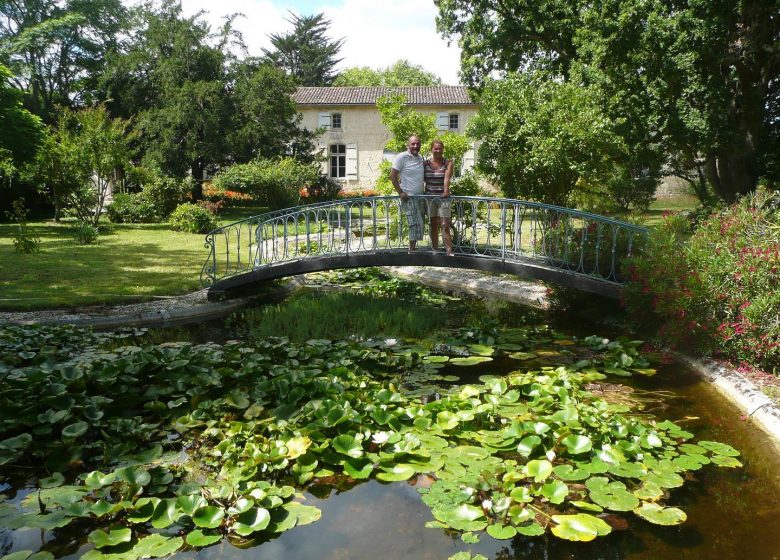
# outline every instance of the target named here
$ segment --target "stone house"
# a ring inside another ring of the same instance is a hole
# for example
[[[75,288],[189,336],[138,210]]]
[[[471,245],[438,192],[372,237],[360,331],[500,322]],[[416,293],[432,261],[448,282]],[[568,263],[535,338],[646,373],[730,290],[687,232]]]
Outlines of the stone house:
[[[351,191],[373,189],[379,174],[379,166],[383,160],[393,158],[395,154],[385,151],[385,146],[390,139],[390,132],[381,122],[375,101],[380,97],[396,91],[405,95],[408,105],[417,111],[436,115],[437,127],[441,130],[463,132],[468,122],[477,113],[478,105],[471,100],[466,88],[459,86],[431,86],[427,87],[301,87],[292,95],[302,116],[302,126],[310,130],[321,128],[326,129],[317,142],[318,149],[324,157],[323,170],[327,175],[343,183],[344,190]],[[474,163],[474,147],[465,154],[463,168],[471,168]]]

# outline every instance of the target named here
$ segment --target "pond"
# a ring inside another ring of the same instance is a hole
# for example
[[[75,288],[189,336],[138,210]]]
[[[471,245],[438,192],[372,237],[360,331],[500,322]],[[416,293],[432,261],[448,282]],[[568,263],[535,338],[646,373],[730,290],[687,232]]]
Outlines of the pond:
[[[127,559],[174,554],[176,558],[281,558],[290,559],[403,558],[578,559],[779,558],[780,470],[773,444],[700,379],[677,364],[648,363],[630,341],[588,337],[594,327],[570,324],[549,329],[541,312],[497,302],[470,302],[403,283],[357,276],[339,278],[338,283],[359,285],[364,296],[383,299],[378,305],[334,290],[300,295],[235,316],[223,327],[196,328],[187,333],[126,333],[124,339],[82,340],[70,334],[47,334],[48,356],[42,361],[39,348],[12,348],[42,372],[53,371],[66,350],[87,356],[108,379],[88,381],[122,392],[127,409],[136,406],[150,413],[125,415],[94,399],[47,432],[42,417],[63,400],[64,390],[47,386],[34,399],[44,400],[30,444],[17,433],[8,439],[14,407],[4,393],[5,436],[0,437],[0,489],[7,499],[0,511],[0,555],[18,552],[16,560],[42,549],[58,558]],[[276,407],[269,418],[256,394],[229,392],[216,399],[202,387],[218,385],[206,366],[214,352],[222,352],[211,366],[238,387],[243,383],[230,364],[271,371],[275,384],[266,388],[302,409],[335,398],[316,369],[336,372],[352,363],[373,364],[373,374],[386,384],[375,388],[362,378],[331,380],[345,396],[365,393],[385,411],[415,411],[415,444],[392,435],[403,423],[370,406],[361,409],[360,398],[312,411],[319,430],[305,431],[292,408]],[[173,385],[187,386],[184,401],[154,378],[146,379],[139,398],[132,388],[141,378],[139,363],[155,367]],[[160,502],[175,486],[179,508],[191,510],[170,523],[159,522]],[[162,342],[185,334],[201,343],[213,338],[219,342],[201,355],[184,346]],[[302,390],[299,402],[289,396],[297,389],[281,382],[287,374],[307,388],[307,374],[323,392],[316,398]],[[589,516],[562,538],[551,533],[553,518],[566,527],[563,514]],[[482,500],[459,498],[451,504],[471,514],[454,518],[448,512],[452,492],[453,488],[484,494]],[[360,356],[350,344],[325,343],[322,333],[362,335]],[[373,425],[369,438],[353,427],[326,441],[319,433],[347,425],[362,414],[361,426]],[[648,513],[653,523],[631,512],[639,503],[632,493],[666,508]],[[256,437],[270,423],[286,442],[275,450]],[[255,347],[261,337],[284,332],[294,340]],[[75,360],[64,373],[79,383],[87,368]],[[614,434],[626,428],[643,444],[634,447]],[[581,388],[570,374],[553,369],[562,365],[589,379]],[[581,419],[572,418],[567,399],[581,404]],[[486,410],[499,427],[476,423]],[[146,550],[138,547],[152,535],[165,536]],[[261,503],[271,514],[270,521],[254,517]],[[459,451],[449,455],[437,445],[445,439]],[[143,443],[162,442],[163,452],[147,451]],[[253,486],[249,479],[272,480],[274,487]],[[536,532],[537,520],[547,528],[540,537],[515,531]],[[119,469],[115,478],[105,465],[110,456]],[[250,447],[258,459],[247,476]],[[585,415],[590,405],[606,423]],[[602,378],[595,370],[631,376]],[[139,349],[149,342],[160,343],[153,352]],[[169,546],[177,537],[194,546]],[[475,440],[494,451],[481,455]],[[18,521],[20,505],[26,508],[27,521]],[[605,437],[614,447],[595,448]],[[118,351],[124,343],[139,350]],[[591,421],[593,432],[578,430]],[[673,519],[681,509],[687,520]],[[380,340],[364,340],[381,331]],[[101,425],[103,438],[91,431]],[[197,456],[200,468],[188,463]]]

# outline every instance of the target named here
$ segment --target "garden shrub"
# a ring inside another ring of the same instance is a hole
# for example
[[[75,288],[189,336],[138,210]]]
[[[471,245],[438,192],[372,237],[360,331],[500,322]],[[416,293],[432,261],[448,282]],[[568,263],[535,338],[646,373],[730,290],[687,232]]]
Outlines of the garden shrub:
[[[99,234],[97,226],[96,226],[89,222],[85,221],[78,221],[75,226],[74,231],[74,236],[77,242],[82,245],[88,245],[96,242]]]
[[[169,220],[173,230],[194,233],[207,233],[217,227],[217,221],[214,215],[200,205],[191,203],[182,203],[171,214]]]
[[[632,261],[628,271],[631,281],[624,294],[626,307],[642,321],[657,328],[661,339],[677,346],[722,353],[727,357],[775,370],[780,366],[780,273],[780,193],[759,192],[709,217],[693,234],[689,234],[688,219],[678,215],[667,216],[662,225],[651,234],[646,251]]]
[[[164,218],[170,215],[178,205],[188,200],[194,187],[192,178],[179,179],[161,175],[157,175],[151,182],[144,184],[141,192],[139,195],[144,202],[151,203]]]
[[[214,179],[214,187],[219,191],[235,191],[251,195],[256,203],[274,209],[298,205],[300,198],[300,190],[316,183],[319,176],[319,170],[316,164],[309,164],[303,163],[293,158],[285,158],[280,160],[257,159],[246,164],[236,164],[220,172]]]
[[[107,206],[106,210],[109,220],[113,223],[155,223],[163,221],[165,217],[157,206],[141,193],[133,193],[131,194],[119,193],[114,195],[112,203]]]
[[[342,184],[338,181],[323,175],[319,175],[315,181],[300,191],[300,196],[307,203],[312,203],[333,200],[339,197],[342,192]]]
[[[29,211],[25,208],[24,203],[25,199],[21,197],[12,201],[12,211],[6,212],[6,216],[12,221],[18,223],[18,228],[14,231],[13,238],[13,242],[14,248],[17,253],[28,254],[40,252],[41,248],[41,240],[29,231],[27,222],[27,218]]]

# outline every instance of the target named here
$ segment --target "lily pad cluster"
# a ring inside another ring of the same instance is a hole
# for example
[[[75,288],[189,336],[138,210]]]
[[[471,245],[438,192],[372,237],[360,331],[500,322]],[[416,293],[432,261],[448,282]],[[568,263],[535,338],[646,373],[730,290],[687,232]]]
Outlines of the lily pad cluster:
[[[302,490],[372,479],[388,483],[418,479],[422,500],[432,509],[431,526],[462,532],[472,542],[482,530],[496,539],[550,534],[563,539],[587,541],[611,532],[607,511],[667,526],[685,521],[685,514],[674,506],[671,490],[684,484],[687,473],[709,466],[739,467],[738,452],[726,444],[698,440],[671,421],[648,421],[632,414],[628,403],[612,404],[584,389],[587,384],[606,378],[599,370],[614,355],[593,353],[587,365],[526,367],[502,376],[484,376],[467,385],[450,384],[435,394],[418,395],[401,387],[401,382],[420,367],[431,374],[453,359],[505,352],[529,352],[543,336],[537,331],[516,330],[475,341],[461,332],[447,342],[409,345],[398,341],[362,344],[316,340],[300,345],[281,339],[202,344],[175,343],[107,349],[73,342],[79,353],[63,352],[41,362],[18,359],[5,362],[0,397],[6,412],[0,425],[0,456],[5,474],[11,477],[16,466],[45,465],[49,472],[37,481],[38,488],[19,500],[9,494],[0,505],[0,526],[83,529],[92,547],[83,555],[90,560],[160,557],[181,549],[206,547],[224,538],[241,545],[262,541],[319,518],[320,510],[304,503]],[[518,359],[518,367],[535,361]]]

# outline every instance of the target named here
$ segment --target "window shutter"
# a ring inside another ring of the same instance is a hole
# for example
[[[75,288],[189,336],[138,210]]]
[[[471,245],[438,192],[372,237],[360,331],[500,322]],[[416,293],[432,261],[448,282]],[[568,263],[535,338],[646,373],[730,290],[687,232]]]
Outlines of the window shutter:
[[[331,128],[331,117],[330,113],[319,113],[319,127],[329,129]]]
[[[443,112],[439,112],[441,113],[437,113],[437,129],[440,130],[445,130],[443,131],[449,130],[449,113]]]
[[[475,153],[474,149],[469,149],[464,155],[462,165],[462,171],[465,172],[473,168],[475,163]]]
[[[356,180],[358,177],[358,168],[357,164],[358,155],[357,148],[356,144],[347,144],[346,149],[346,175],[347,179],[352,179]]]
[[[321,171],[324,175],[329,176],[329,163],[330,159],[329,157],[328,146],[321,144],[319,144],[317,148],[317,152],[320,157],[319,166]]]

